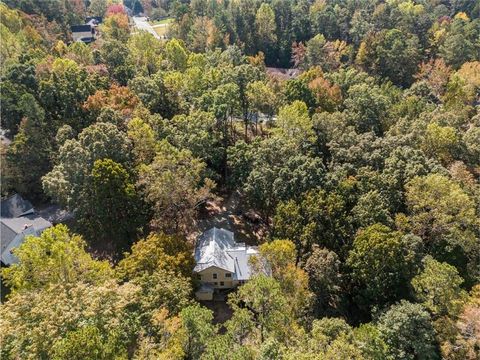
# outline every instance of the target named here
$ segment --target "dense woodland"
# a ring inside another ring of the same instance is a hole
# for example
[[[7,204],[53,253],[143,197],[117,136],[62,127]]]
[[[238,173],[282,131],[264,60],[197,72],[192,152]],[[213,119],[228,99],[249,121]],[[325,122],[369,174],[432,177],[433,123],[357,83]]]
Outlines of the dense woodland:
[[[1,125],[10,141],[1,145],[2,196],[17,192],[38,204],[58,204],[73,214],[75,221],[48,229],[39,237],[31,237],[15,252],[21,262],[3,270],[2,279],[10,292],[0,308],[1,359],[297,359],[479,360],[480,356],[480,2],[476,0],[190,0],[125,0],[126,7],[153,17],[172,16],[168,42],[133,28],[122,3],[109,0],[5,0],[0,5]],[[193,239],[200,210],[206,203],[238,192],[244,206],[254,212],[266,231],[259,244],[260,254],[252,264],[256,275],[228,297],[233,316],[224,323],[213,323],[213,312],[194,300]],[[71,43],[70,25],[81,23],[87,15],[104,16],[99,39],[91,44]],[[272,75],[268,67],[297,68],[298,77]],[[89,249],[111,248],[110,257],[99,257]]]

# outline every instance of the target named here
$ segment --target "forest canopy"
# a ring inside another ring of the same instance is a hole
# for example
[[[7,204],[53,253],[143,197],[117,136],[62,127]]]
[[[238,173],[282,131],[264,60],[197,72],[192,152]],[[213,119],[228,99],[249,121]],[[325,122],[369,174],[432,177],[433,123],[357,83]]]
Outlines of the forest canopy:
[[[17,193],[41,206],[56,205],[72,214],[72,220],[53,226],[37,236],[30,236],[13,252],[20,262],[2,269],[2,302],[0,306],[1,356],[5,359],[243,359],[474,360],[480,358],[480,1],[471,0],[139,0],[3,0],[0,4],[1,127],[4,134],[1,145],[2,198]],[[202,232],[209,210],[239,203],[229,214],[253,231],[249,245],[258,246],[258,254],[251,259],[252,278],[229,293],[223,305],[229,309],[225,319],[193,297],[201,282],[193,272],[195,238]],[[71,27],[92,16],[102,17],[95,42],[73,42]],[[159,38],[137,28],[132,17],[141,15],[166,33]]]

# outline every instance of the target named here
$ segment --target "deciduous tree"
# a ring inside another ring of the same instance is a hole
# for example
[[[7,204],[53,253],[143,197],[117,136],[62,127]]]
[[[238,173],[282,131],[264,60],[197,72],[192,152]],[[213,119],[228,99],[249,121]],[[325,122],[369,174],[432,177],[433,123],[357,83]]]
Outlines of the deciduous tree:
[[[123,280],[128,280],[143,276],[145,274],[150,275],[157,270],[166,270],[182,275],[186,277],[190,277],[192,273],[194,260],[193,259],[191,245],[182,237],[175,235],[166,235],[162,233],[153,233],[144,239],[140,240],[132,246],[131,252],[126,254],[125,258],[120,261],[116,269],[118,276]]]
[[[314,294],[313,303],[313,307],[315,315],[324,315],[328,313],[335,312],[339,310],[341,292],[343,279],[340,270],[341,263],[337,254],[324,248],[321,248],[315,245],[311,254],[306,261],[304,268],[309,277],[309,287]]]
[[[391,307],[388,311],[381,315],[378,321],[378,327],[384,340],[388,347],[388,354],[394,358],[409,359],[438,359],[438,353],[435,342],[435,335],[430,316],[426,310],[419,304],[414,304],[403,300],[398,304]]]
[[[477,236],[478,222],[474,203],[468,194],[462,189],[460,185],[445,176],[437,174],[433,174],[414,178],[406,185],[406,200],[410,216],[410,221],[413,232],[423,238],[427,250],[440,259],[444,259],[460,268],[460,273],[465,276],[466,257],[470,259],[470,267],[469,276],[478,276],[478,272],[473,264],[478,260]],[[458,251],[464,255],[458,255]]]
[[[258,327],[262,341],[270,335],[280,339],[287,335],[289,325],[292,320],[289,314],[284,311],[287,305],[287,301],[282,292],[280,284],[274,279],[265,275],[257,275],[252,278],[245,284],[239,288],[229,301],[234,306],[239,306],[240,303],[243,303],[253,312],[255,325]]]
[[[154,214],[152,223],[155,227],[168,233],[183,231],[193,224],[197,204],[209,198],[214,184],[211,180],[202,177],[206,165],[200,159],[193,157],[189,150],[179,150],[165,140],[159,143],[157,153],[152,163],[141,168],[139,176],[138,184],[143,190],[145,200],[151,204]]]
[[[452,266],[448,264],[438,262],[430,256],[426,256],[423,261],[424,268],[423,271],[412,279],[412,285],[414,289],[416,298],[435,316],[444,316],[450,314],[454,316],[459,312],[462,302],[466,297],[466,292],[460,288],[464,280],[458,275],[458,271]]]
[[[359,287],[358,291],[364,299],[364,304],[384,304],[401,298],[408,293],[410,280],[416,273],[420,264],[421,256],[421,239],[414,236],[406,236],[383,225],[375,224],[360,232],[354,240],[353,247],[348,256],[347,263],[352,269],[352,277]]]
[[[101,284],[111,278],[113,274],[107,261],[96,261],[85,250],[85,242],[79,235],[71,234],[65,225],[58,225],[44,231],[40,237],[28,236],[23,244],[15,250],[15,255],[20,261],[16,264],[3,270],[2,275],[8,285],[14,293],[20,293],[31,290],[40,290],[56,284],[71,285],[80,282],[94,285]]]

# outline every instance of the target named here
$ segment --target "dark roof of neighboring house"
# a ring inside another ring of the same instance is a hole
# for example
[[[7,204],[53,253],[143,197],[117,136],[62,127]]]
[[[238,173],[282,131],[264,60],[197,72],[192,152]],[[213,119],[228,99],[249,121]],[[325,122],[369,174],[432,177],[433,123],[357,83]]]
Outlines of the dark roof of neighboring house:
[[[1,219],[0,222],[0,226],[1,242],[2,248],[1,252],[3,253],[3,250],[9,245],[12,240],[16,237],[17,233],[6,224],[8,223],[4,223],[4,220],[9,220],[7,219]]]
[[[13,218],[21,216],[25,214],[31,213],[33,212],[33,208],[32,204],[28,201],[23,199],[19,194],[16,194],[11,196],[6,199],[0,201],[0,213],[2,218]]]
[[[5,225],[12,231],[18,234],[20,233],[28,227],[32,226],[36,229],[39,230],[52,226],[52,224],[39,215],[32,214],[16,218],[2,218],[0,221],[2,224],[2,229]]]
[[[71,27],[71,31],[74,32],[91,32],[92,28],[92,26],[87,24],[83,25],[72,25]]]
[[[20,217],[14,218],[4,218],[0,219],[1,228],[0,226],[1,234],[2,252],[10,243],[14,239],[16,235],[21,233],[27,228],[31,226],[37,231],[41,231],[53,225],[50,222],[39,216],[34,214],[31,214]]]
[[[132,16],[133,15],[133,11],[128,7],[124,5],[124,9],[128,16]]]

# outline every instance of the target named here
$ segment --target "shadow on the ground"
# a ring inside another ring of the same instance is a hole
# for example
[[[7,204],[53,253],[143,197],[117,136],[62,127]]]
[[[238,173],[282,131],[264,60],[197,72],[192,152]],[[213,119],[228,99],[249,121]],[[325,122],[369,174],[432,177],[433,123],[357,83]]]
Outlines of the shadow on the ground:
[[[197,225],[198,231],[195,236],[213,227],[224,228],[233,232],[237,242],[244,242],[249,245],[257,245],[265,239],[268,230],[266,224],[262,221],[258,215],[243,205],[242,199],[238,192],[234,192],[225,199],[220,198],[218,201],[209,201],[202,212]]]
[[[213,324],[222,324],[231,318],[233,313],[231,308],[228,305],[224,299],[224,301],[218,300],[212,301],[200,301],[200,304],[206,307],[212,311],[214,315]],[[220,332],[222,332],[222,328],[220,328]]]

